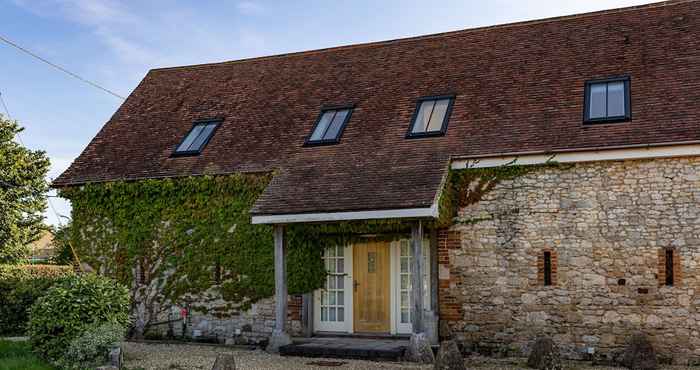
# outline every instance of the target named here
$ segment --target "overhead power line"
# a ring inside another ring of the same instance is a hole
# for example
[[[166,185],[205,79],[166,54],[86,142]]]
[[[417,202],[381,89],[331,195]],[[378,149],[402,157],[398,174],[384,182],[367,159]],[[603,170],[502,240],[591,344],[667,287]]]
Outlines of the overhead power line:
[[[0,92],[0,102],[4,108],[4,110],[8,119],[12,120],[12,117],[6,104],[1,91]],[[20,133],[17,133],[17,138],[19,142],[22,146],[26,146],[25,145],[21,137]]]
[[[120,99],[125,100],[125,97],[122,96],[109,89],[106,88],[92,81],[82,77],[70,71],[65,68],[46,59],[23,47],[1,35],[0,36],[0,41],[1,41],[17,49],[46,64],[83,82],[103,91]]]

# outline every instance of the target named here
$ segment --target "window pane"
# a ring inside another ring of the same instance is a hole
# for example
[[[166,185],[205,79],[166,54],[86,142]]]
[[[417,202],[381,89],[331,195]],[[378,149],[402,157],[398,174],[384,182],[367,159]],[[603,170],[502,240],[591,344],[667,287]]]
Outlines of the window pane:
[[[589,118],[606,118],[606,84],[604,83],[590,85],[589,106]]]
[[[321,308],[321,321],[328,321],[328,309],[326,308]]]
[[[331,305],[331,306],[336,304],[336,292],[330,292],[329,295],[330,299],[329,301],[329,305]]]
[[[337,321],[342,322],[344,322],[344,308],[338,308],[337,311]]]
[[[401,256],[409,256],[409,246],[407,241],[402,241],[401,244],[401,253],[400,251]]]
[[[344,260],[343,258],[339,258],[338,260],[337,258],[337,272],[342,274],[343,272],[344,274]]]
[[[344,276],[340,275],[342,276],[337,276],[337,289],[341,289],[340,290],[344,289]]]
[[[409,313],[408,309],[402,309],[401,312],[401,323],[408,323],[409,321]]]
[[[185,139],[177,149],[177,151],[185,151],[189,150],[190,147],[194,140],[198,137],[204,126],[205,125],[198,125],[193,128]]]
[[[625,114],[624,84],[623,80],[614,82],[608,83],[607,100],[607,117],[611,117],[624,116]]]
[[[401,273],[408,273],[409,271],[409,262],[408,258],[401,258],[400,265],[400,269]]]
[[[328,111],[323,114],[312,135],[310,140],[321,140],[329,125],[336,111]]]
[[[208,139],[216,126],[216,123],[211,123],[204,126],[199,135],[194,141],[188,150],[201,150],[204,144]]]
[[[410,307],[409,294],[408,292],[401,292],[400,305],[402,307]]]
[[[343,291],[339,291],[337,299],[338,297],[337,304],[339,306],[344,306],[344,293]]]
[[[427,131],[430,132],[440,131],[445,117],[448,105],[450,100],[448,99],[442,99],[444,100],[439,100],[435,102],[435,104],[432,115],[430,119]]]
[[[328,276],[329,284],[328,288],[331,289],[336,289],[336,281],[335,276],[330,276],[329,278]]]
[[[414,133],[421,133],[425,132],[432,111],[435,103],[435,101],[425,101],[421,103],[418,114],[417,114],[412,131]]]
[[[409,289],[409,275],[405,274],[402,274],[401,277],[400,289],[405,290]]]
[[[331,259],[333,260],[330,260],[330,264],[328,272],[331,273],[335,273],[336,271],[336,267],[335,260]]]
[[[338,138],[339,132],[342,125],[349,112],[348,110],[339,110],[336,114],[331,123],[329,128],[323,138],[325,140],[333,140]]]
[[[327,306],[328,304],[328,292],[322,292],[322,304],[323,306]]]
[[[329,320],[327,321],[332,321],[330,322],[336,321],[336,310],[334,308],[330,308],[329,311]]]

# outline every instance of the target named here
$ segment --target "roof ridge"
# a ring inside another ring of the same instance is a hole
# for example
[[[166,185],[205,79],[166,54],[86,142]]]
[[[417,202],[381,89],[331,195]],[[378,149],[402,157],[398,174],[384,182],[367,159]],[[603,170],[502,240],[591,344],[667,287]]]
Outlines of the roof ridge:
[[[661,7],[672,6],[695,2],[700,0],[667,0],[656,2],[619,8],[606,9],[602,10],[558,16],[537,19],[505,23],[430,34],[353,44],[276,54],[225,61],[168,67],[156,68],[151,69],[150,71],[160,71],[203,68],[223,66],[242,63],[282,58],[287,57],[319,54],[333,51],[348,50],[360,48],[378,47],[396,43],[413,42],[442,37],[450,37],[475,32],[496,29],[517,27],[533,25],[545,23],[557,22],[608,14],[615,14],[644,9],[652,9]]]

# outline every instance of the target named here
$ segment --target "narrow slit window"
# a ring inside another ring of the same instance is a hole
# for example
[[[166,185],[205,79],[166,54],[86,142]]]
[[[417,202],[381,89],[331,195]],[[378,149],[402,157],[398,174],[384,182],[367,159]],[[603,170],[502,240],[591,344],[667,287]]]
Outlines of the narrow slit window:
[[[665,254],[665,285],[670,286],[674,286],[674,251],[671,249],[666,249]]]
[[[200,154],[213,135],[220,122],[221,121],[200,121],[194,123],[193,126],[178,146],[173,154],[176,156],[191,155],[196,155]]]
[[[543,260],[544,266],[544,285],[547,286],[551,286],[552,284],[552,265],[551,252],[549,251],[545,251]]]
[[[352,107],[343,107],[339,108],[328,108],[322,109],[321,113],[317,121],[311,134],[307,139],[305,145],[331,144],[339,143],[344,128],[349,120],[352,112]]]
[[[438,97],[427,97],[419,99],[408,132],[407,137],[419,137],[445,135],[454,99],[454,96],[440,96]]]
[[[598,123],[626,121],[631,119],[630,100],[630,81],[629,77],[616,78],[603,80],[588,81],[585,85],[584,110],[584,122],[589,123]]]

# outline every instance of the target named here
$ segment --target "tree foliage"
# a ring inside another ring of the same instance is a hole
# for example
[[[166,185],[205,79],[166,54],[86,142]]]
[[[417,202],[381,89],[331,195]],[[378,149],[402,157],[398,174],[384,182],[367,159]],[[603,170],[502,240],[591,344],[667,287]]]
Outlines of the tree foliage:
[[[48,185],[45,179],[50,165],[47,155],[42,151],[32,151],[22,146],[15,141],[15,137],[22,131],[17,122],[6,119],[0,114],[0,263],[19,263],[28,255],[28,244],[37,239],[41,231],[44,227],[42,214],[46,206],[46,193]]]

